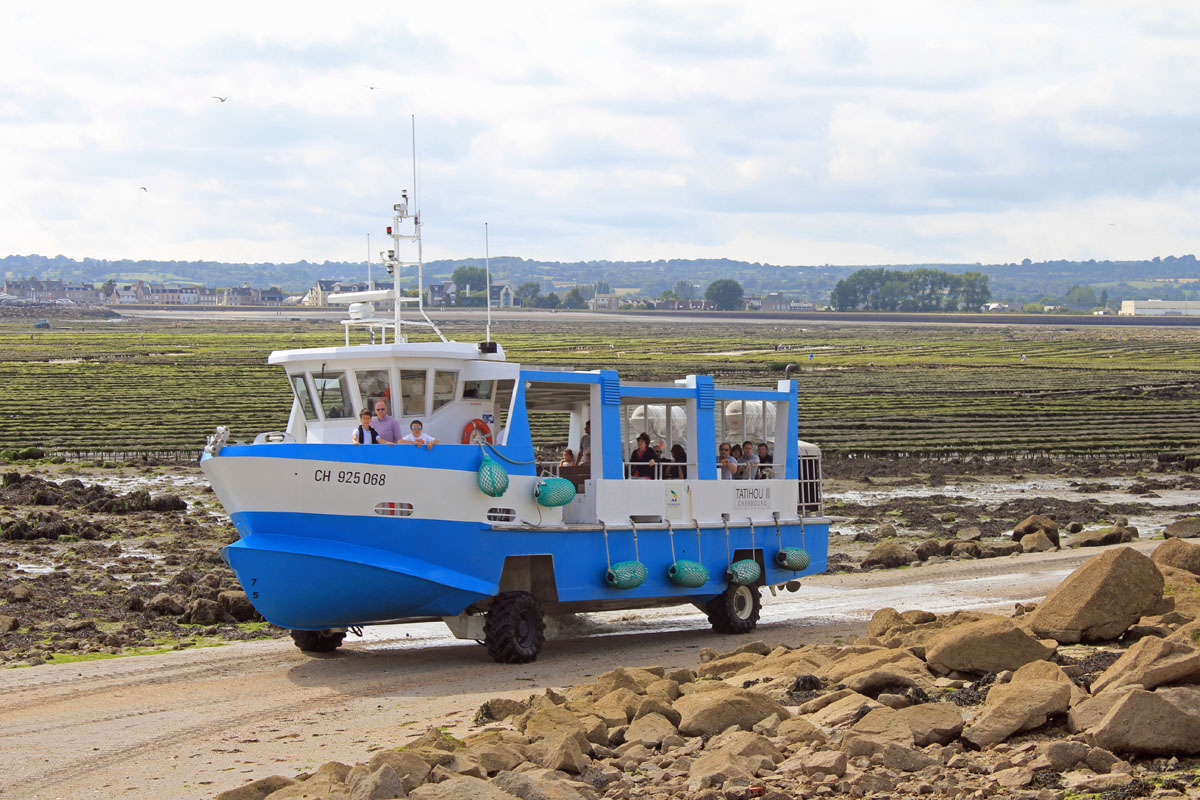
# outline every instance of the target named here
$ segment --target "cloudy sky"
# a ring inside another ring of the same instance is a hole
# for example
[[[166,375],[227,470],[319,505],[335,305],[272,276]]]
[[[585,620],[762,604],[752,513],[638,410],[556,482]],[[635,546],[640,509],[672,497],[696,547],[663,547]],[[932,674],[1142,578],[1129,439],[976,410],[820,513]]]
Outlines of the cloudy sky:
[[[415,115],[426,258],[480,256],[487,221],[493,254],[557,260],[724,257],[781,264],[855,264],[1129,258],[1196,253],[1200,200],[1200,3],[1071,2],[933,3],[703,2],[418,3],[288,4],[243,3],[43,4],[44,10],[0,10],[0,253],[228,261],[357,260],[380,247],[392,204],[412,182],[410,119]]]

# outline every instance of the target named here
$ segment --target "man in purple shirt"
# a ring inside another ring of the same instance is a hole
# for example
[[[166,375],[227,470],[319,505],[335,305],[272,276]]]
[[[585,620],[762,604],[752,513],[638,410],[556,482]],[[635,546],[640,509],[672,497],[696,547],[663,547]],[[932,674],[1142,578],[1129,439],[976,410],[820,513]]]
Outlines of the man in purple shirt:
[[[385,400],[380,399],[375,402],[376,418],[371,421],[371,426],[376,432],[380,440],[392,443],[399,442],[402,436],[402,432],[398,421],[394,417],[389,416]]]

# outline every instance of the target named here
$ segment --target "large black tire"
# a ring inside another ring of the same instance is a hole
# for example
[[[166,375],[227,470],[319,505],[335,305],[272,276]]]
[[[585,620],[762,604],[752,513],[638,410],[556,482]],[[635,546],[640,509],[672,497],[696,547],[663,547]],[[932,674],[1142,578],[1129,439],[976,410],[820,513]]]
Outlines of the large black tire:
[[[544,634],[545,624],[539,603],[530,593],[520,591],[502,593],[495,598],[485,620],[485,643],[492,658],[497,662],[519,664],[535,661],[545,639]]]
[[[731,585],[720,595],[714,598],[705,605],[706,614],[714,632],[726,634],[743,634],[754,630],[759,619],[761,606],[758,586],[739,586]]]
[[[303,652],[326,653],[335,651],[343,642],[346,635],[344,631],[336,632],[326,631],[292,630],[290,634],[296,646]]]

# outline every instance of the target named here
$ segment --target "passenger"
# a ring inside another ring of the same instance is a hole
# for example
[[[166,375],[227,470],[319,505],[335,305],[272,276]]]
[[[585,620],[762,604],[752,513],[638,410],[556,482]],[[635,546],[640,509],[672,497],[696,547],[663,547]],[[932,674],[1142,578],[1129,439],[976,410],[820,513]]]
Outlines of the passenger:
[[[653,448],[658,459],[662,460],[664,458],[663,455],[665,448],[665,442],[661,439],[655,441]]]
[[[726,443],[722,443],[719,448],[718,464],[719,470],[719,479],[726,480],[730,480],[735,478],[738,470],[738,462],[731,455],[731,446]]]
[[[734,478],[738,479],[742,478],[743,462],[743,455],[741,445],[735,442],[731,446],[731,457],[735,460],[738,465],[738,469],[734,472]]]
[[[590,460],[590,420],[585,422],[584,434],[581,438],[578,450],[579,456],[577,461],[577,465],[582,465],[586,463]]]
[[[671,449],[671,465],[666,468],[667,476],[672,479],[678,479],[682,480],[687,478],[687,457],[686,450],[679,444],[674,444]]]
[[[419,448],[422,444],[426,445],[427,449],[430,449],[439,442],[433,437],[423,433],[423,423],[419,420],[413,420],[410,424],[410,433],[404,436],[400,441],[403,443],[410,443],[415,444]]]
[[[388,407],[383,398],[375,401],[376,418],[372,420],[371,425],[382,440],[392,443],[401,442],[402,432],[399,422],[393,417],[388,414]]]
[[[570,467],[576,465],[576,461],[575,456],[572,450],[568,448],[563,451],[563,455],[559,465],[561,467]]]
[[[741,471],[739,477],[742,479],[752,479],[757,477],[757,471],[759,460],[755,452],[755,446],[751,441],[747,440],[742,444],[742,458],[740,464]]]
[[[759,464],[758,471],[758,477],[761,479],[767,479],[776,477],[773,468],[773,460],[768,445],[764,442],[760,442],[757,447]]]
[[[363,408],[360,412],[360,424],[355,430],[353,434],[353,441],[355,445],[364,444],[373,444],[378,443],[378,434],[371,426],[371,413],[369,409]]]
[[[637,438],[637,446],[630,456],[629,461],[634,462],[630,467],[630,478],[653,479],[657,462],[655,453],[650,447],[649,435],[642,433]]]

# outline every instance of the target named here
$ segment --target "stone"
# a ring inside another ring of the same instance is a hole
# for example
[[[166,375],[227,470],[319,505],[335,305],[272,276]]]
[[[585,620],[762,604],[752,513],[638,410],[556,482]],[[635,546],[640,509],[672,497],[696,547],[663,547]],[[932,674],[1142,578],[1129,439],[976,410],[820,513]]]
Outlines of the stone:
[[[1094,681],[1091,688],[1094,695],[1111,689],[1135,685],[1148,690],[1164,684],[1200,682],[1200,650],[1180,641],[1148,637],[1138,641]]]
[[[981,529],[976,526],[970,526],[959,529],[955,535],[958,540],[968,542],[978,542],[983,536]]]
[[[546,747],[538,760],[540,764],[548,769],[561,771],[573,774],[581,774],[591,762],[587,754],[591,749],[590,744],[581,732],[575,731],[561,734],[553,738],[542,740]]]
[[[941,554],[942,550],[942,542],[932,539],[926,539],[919,544],[914,551],[918,559],[923,562],[930,558]]]
[[[184,614],[184,606],[173,596],[166,593],[158,593],[146,605],[146,610],[154,614],[161,616],[178,616]]]
[[[476,715],[477,721],[502,721],[512,716],[522,714],[528,711],[528,706],[522,702],[506,698],[492,698],[483,703]]]
[[[895,538],[897,534],[896,528],[891,523],[885,523],[878,526],[870,532],[876,539],[891,538]]]
[[[1074,733],[1080,733],[1096,725],[1108,712],[1124,694],[1138,687],[1129,686],[1093,696],[1073,706],[1068,715],[1068,730]]]
[[[1061,777],[1065,788],[1074,793],[1094,793],[1115,791],[1126,785],[1130,780],[1129,776],[1112,774],[1106,775],[1083,771],[1066,773]]]
[[[653,712],[642,716],[629,725],[624,735],[625,742],[638,742],[647,747],[659,747],[665,737],[678,733],[676,726],[663,715],[657,712]]]
[[[877,610],[873,615],[868,625],[867,636],[880,639],[885,637],[893,628],[907,624],[902,615],[893,608],[888,607]]]
[[[864,695],[853,692],[809,715],[809,721],[817,725],[828,728],[838,727],[857,719],[862,708],[866,707],[867,709],[882,708],[881,704]]]
[[[16,617],[0,614],[0,634],[6,633],[18,630],[20,624]]]
[[[472,800],[521,800],[518,796],[507,791],[488,781],[466,776],[454,776],[440,783],[423,784],[412,791],[408,795],[411,800],[463,800],[468,797]]]
[[[1134,688],[1122,694],[1100,721],[1086,731],[1095,745],[1119,754],[1160,755],[1188,755],[1200,753],[1200,691],[1184,690],[1195,696],[1191,709],[1177,688],[1172,694],[1162,694]]]
[[[889,568],[894,568],[907,565],[918,560],[917,555],[910,548],[895,542],[884,542],[871,550],[861,563],[862,568],[867,569],[876,567]]]
[[[981,674],[1016,668],[1028,663],[1052,657],[1054,651],[1005,618],[994,618],[956,626],[940,632],[926,646],[925,658],[930,668],[943,674],[954,671]]]
[[[692,762],[688,770],[688,788],[692,792],[709,787],[720,787],[731,781],[736,785],[748,785],[753,782],[755,777],[742,760],[727,752],[720,750],[704,752]]]
[[[1164,529],[1163,534],[1164,538],[1191,538],[1200,537],[1200,518],[1193,517],[1175,521],[1167,525]]]
[[[1001,770],[994,773],[991,778],[1002,787],[1009,789],[1015,789],[1027,786],[1033,781],[1033,770],[1027,767],[1016,766]]]
[[[1039,759],[1030,764],[1036,768],[1047,768],[1057,772],[1066,772],[1085,761],[1091,748],[1086,744],[1082,742],[1067,740],[1057,740],[1042,744]]]
[[[22,584],[18,584],[9,588],[5,595],[6,599],[11,602],[27,602],[32,598],[32,593],[28,586]]]
[[[513,770],[526,761],[526,756],[515,747],[502,743],[497,742],[470,747],[469,753],[477,759],[479,765],[488,777],[503,771]]]
[[[841,777],[845,774],[847,766],[847,757],[842,753],[837,751],[821,750],[804,759],[803,766],[803,772],[808,776],[829,775]],[[780,764],[781,772],[784,765]]]
[[[741,653],[717,659],[701,665],[697,672],[698,677],[724,677],[736,673],[761,661],[764,657],[756,653]]]
[[[983,549],[983,557],[987,558],[1004,557],[1025,552],[1020,543],[1011,541],[1001,541],[986,544]]]
[[[1029,680],[995,685],[989,691],[983,711],[964,728],[962,738],[981,748],[1000,743],[1015,733],[1036,728],[1046,723],[1052,715],[1067,713],[1071,693],[1068,687],[1056,681],[1046,680]]]
[[[222,792],[214,796],[214,800],[263,800],[272,793],[289,786],[295,785],[296,781],[290,778],[275,775],[250,782],[236,788]]]
[[[949,555],[955,558],[980,558],[983,552],[982,548],[977,542],[969,541],[955,541],[951,547]]]
[[[1060,544],[1057,522],[1044,515],[1035,514],[1028,517],[1015,527],[1012,538],[1017,541],[1021,541],[1025,536],[1041,532],[1052,542],[1054,548],[1058,548]]]
[[[355,783],[350,792],[350,800],[391,800],[404,797],[405,793],[400,779],[391,767],[385,764],[378,769]]]
[[[410,792],[415,788],[425,782],[431,771],[431,766],[425,761],[410,751],[382,750],[375,753],[368,763],[368,768],[372,773],[378,770],[384,765],[389,766],[400,779],[402,787],[406,793]]]
[[[782,720],[792,716],[783,706],[762,693],[739,689],[722,688],[717,690],[690,694],[680,697],[672,706],[680,715],[679,732],[685,736],[712,735],[735,725],[744,730],[751,730],[756,723],[776,713]]]
[[[506,771],[498,774],[490,781],[493,785],[523,800],[590,800],[590,796],[583,794],[578,785],[564,780],[554,778],[549,774],[538,774],[534,772],[520,772]]]
[[[1163,600],[1163,576],[1148,557],[1128,547],[1121,547],[1094,556],[1064,579],[1027,617],[1029,628],[1039,636],[1052,638],[1063,644],[1112,640],[1116,638],[1145,615],[1154,613]]]
[[[897,711],[897,716],[910,729],[915,747],[925,747],[931,744],[947,745],[957,739],[962,732],[964,723],[961,711],[955,704],[947,702],[939,702],[916,705]]]
[[[642,699],[633,715],[633,721],[652,713],[658,713],[670,721],[673,726],[678,724],[680,720],[680,714],[672,707],[671,703],[660,697],[648,697]]]
[[[797,717],[781,721],[773,734],[789,745],[808,743],[823,744],[827,738],[825,734],[821,729],[804,718]]]
[[[184,611],[182,618],[185,623],[207,625],[237,622],[234,618],[225,611],[216,601],[205,598],[198,598],[189,602]]]
[[[1045,552],[1056,548],[1054,541],[1044,531],[1035,531],[1021,537],[1018,541],[1023,551],[1027,553],[1032,552]]]
[[[244,591],[224,591],[219,594],[217,600],[222,609],[237,622],[246,622],[254,620],[259,616],[257,611],[250,602]]]
[[[1128,541],[1124,528],[1108,528],[1084,532],[1072,537],[1068,545],[1072,548],[1105,546],[1119,544]]]
[[[350,800],[350,792],[344,782],[350,771],[350,766],[338,762],[328,762],[317,769],[315,773],[302,782],[287,786],[267,796],[273,800],[308,800],[312,798],[322,798],[322,800]]]
[[[907,772],[916,772],[938,764],[938,760],[926,754],[907,745],[902,745],[892,742],[886,742],[881,750],[871,758],[871,763],[877,763],[886,769]]]
[[[705,745],[705,750],[722,750],[740,758],[763,757],[769,758],[773,763],[778,763],[784,760],[784,755],[771,741],[764,736],[756,733],[745,731],[727,731],[711,738]]]
[[[1169,538],[1155,549],[1152,559],[1156,565],[1166,565],[1185,570],[1196,575],[1200,575],[1200,545],[1187,542],[1180,538]]]

